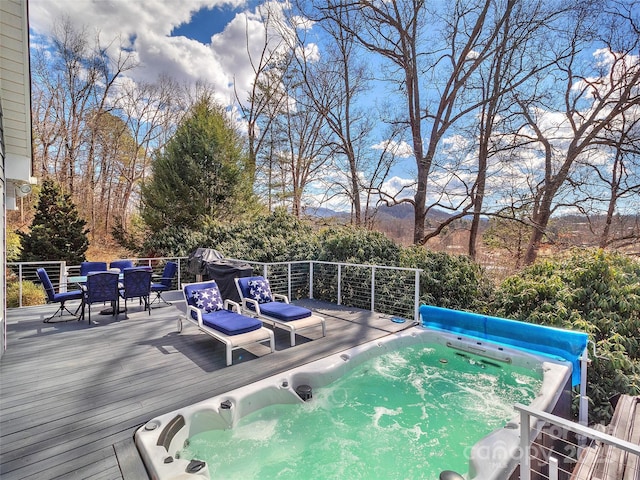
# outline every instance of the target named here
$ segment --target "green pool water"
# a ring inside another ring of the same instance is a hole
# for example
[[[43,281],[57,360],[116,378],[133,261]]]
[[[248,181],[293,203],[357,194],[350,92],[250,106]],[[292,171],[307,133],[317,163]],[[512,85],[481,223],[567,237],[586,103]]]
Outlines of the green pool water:
[[[212,479],[436,479],[442,470],[453,470],[462,474],[467,471],[470,448],[485,435],[502,426],[515,415],[513,405],[517,402],[528,404],[536,395],[542,383],[541,373],[482,359],[469,354],[462,355],[444,346],[434,344],[408,347],[367,361],[330,385],[314,390],[312,400],[303,404],[269,406],[244,417],[234,429],[209,431],[191,437],[180,458],[206,460]]]

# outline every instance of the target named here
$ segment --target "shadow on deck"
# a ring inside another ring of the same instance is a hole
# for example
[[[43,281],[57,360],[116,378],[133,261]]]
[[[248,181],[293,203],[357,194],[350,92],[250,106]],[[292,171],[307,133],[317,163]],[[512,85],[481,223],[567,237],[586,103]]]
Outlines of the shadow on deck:
[[[171,292],[166,296],[174,305],[154,308],[150,316],[134,303],[129,305],[129,313],[116,317],[94,315],[90,326],[85,322],[71,321],[45,324],[41,321],[57,307],[53,305],[7,310],[7,349],[0,362],[0,475],[3,480],[58,478],[135,479],[146,478],[146,473],[133,442],[133,434],[137,428],[156,416],[380,337],[412,325],[392,323],[388,316],[311,300],[295,302],[313,309],[326,318],[327,336],[322,338],[320,328],[307,330],[297,337],[297,345],[290,348],[288,333],[276,329],[276,352],[270,355],[266,345],[233,352],[233,366],[226,367],[224,346],[187,323],[182,333],[177,333],[177,318],[185,306],[180,292]]]

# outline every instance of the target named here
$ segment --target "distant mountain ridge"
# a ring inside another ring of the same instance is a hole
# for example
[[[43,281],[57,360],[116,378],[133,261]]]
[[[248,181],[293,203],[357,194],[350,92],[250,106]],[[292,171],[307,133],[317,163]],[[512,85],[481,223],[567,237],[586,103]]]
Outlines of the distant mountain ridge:
[[[405,220],[409,220],[413,221],[414,215],[414,209],[412,205],[407,203],[390,206],[383,206],[379,207],[376,216],[376,220],[383,221],[386,219]],[[306,215],[321,218],[336,218],[340,219],[344,218],[348,219],[350,216],[350,212],[336,211],[328,208],[320,207],[316,208],[308,206],[305,210]],[[439,221],[445,220],[452,215],[443,210],[433,208],[428,213],[427,218]]]

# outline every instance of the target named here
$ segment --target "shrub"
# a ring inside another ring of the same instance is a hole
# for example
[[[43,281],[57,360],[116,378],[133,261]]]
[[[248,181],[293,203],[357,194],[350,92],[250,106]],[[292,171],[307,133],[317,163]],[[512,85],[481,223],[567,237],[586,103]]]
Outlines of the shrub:
[[[14,262],[19,260],[21,247],[20,242],[20,236],[16,232],[12,231],[6,231],[6,262]]]
[[[26,306],[41,305],[46,303],[46,299],[45,294],[41,286],[29,281],[22,281],[22,306]],[[7,308],[16,308],[20,306],[20,289],[19,282],[15,281],[8,281],[6,298]]]
[[[283,209],[277,209],[269,215],[229,225],[211,225],[206,232],[207,243],[202,246],[216,249],[228,257],[263,262],[272,262],[317,259],[317,239],[310,225],[289,214]]]
[[[325,230],[319,234],[320,250],[317,260],[326,261],[352,263],[356,264],[387,265],[397,266],[399,264],[401,247],[381,233],[353,227],[334,227]]]
[[[622,254],[605,252],[601,250],[574,250],[567,256],[554,261],[548,260],[538,262],[515,276],[507,278],[498,289],[494,305],[495,315],[541,324],[583,331],[589,334],[590,340],[596,345],[596,357],[590,350],[591,362],[588,371],[588,393],[590,400],[590,422],[609,422],[612,412],[610,398],[620,393],[635,395],[640,394],[640,263]]]
[[[466,256],[428,251],[421,247],[414,246],[403,249],[400,266],[410,268],[418,268],[423,270],[420,280],[420,301],[428,304],[447,308],[478,311],[485,311],[487,300],[491,292],[491,286],[479,265]]]
[[[161,230],[150,235],[146,238],[141,248],[138,252],[144,257],[155,257],[188,256],[191,251],[207,242],[207,237],[203,232],[194,230],[190,228],[178,226],[167,226]]]
[[[313,259],[317,258],[317,239],[310,226],[288,213],[283,209],[276,209],[272,214],[230,224],[214,221],[202,224],[198,230],[194,230],[190,227],[167,226],[146,239],[140,253],[144,256],[187,256],[198,247],[212,248],[218,250],[226,257],[263,262],[271,262]]]

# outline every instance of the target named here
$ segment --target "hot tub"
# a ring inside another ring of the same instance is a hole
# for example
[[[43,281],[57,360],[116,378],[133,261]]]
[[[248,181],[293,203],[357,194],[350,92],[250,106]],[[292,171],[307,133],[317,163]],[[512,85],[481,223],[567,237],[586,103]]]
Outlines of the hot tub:
[[[474,363],[494,368],[504,365],[527,369],[540,375],[540,382],[529,406],[548,412],[568,409],[570,400],[568,393],[572,384],[573,363],[554,355],[543,355],[520,348],[513,348],[500,342],[491,342],[457,332],[449,332],[442,329],[415,326],[403,331],[268,378],[151,420],[136,432],[135,441],[151,477],[159,479],[187,479],[208,478],[218,467],[196,459],[184,458],[184,450],[190,439],[208,431],[233,431],[245,418],[267,407],[277,405],[299,405],[304,408],[308,396],[313,397],[313,392],[331,384],[372,359],[405,347],[420,345],[435,345]],[[468,479],[507,479],[518,463],[519,431],[519,417],[515,413],[498,428],[464,449],[464,454],[468,461],[466,475]],[[297,473],[292,470],[286,478],[297,478]],[[319,472],[317,478],[333,478]],[[243,425],[244,430],[251,431],[252,426]],[[392,448],[404,448],[399,444]]]

